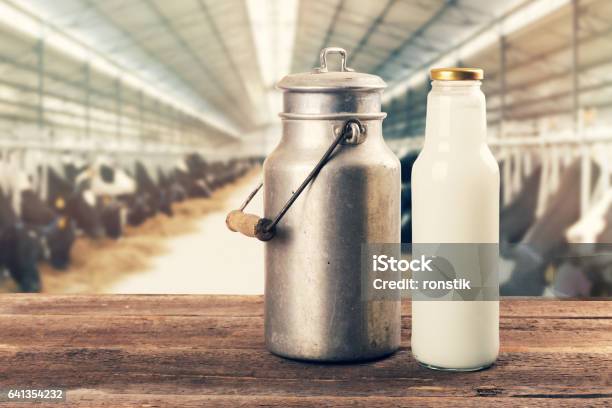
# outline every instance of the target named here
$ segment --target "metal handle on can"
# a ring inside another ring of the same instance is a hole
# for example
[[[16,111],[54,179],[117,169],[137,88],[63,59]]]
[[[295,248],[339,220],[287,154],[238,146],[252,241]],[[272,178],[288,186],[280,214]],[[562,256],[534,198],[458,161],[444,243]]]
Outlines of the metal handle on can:
[[[327,62],[327,58],[328,54],[333,53],[340,54],[341,58],[341,72],[351,72],[355,71],[351,68],[347,67],[347,52],[343,48],[337,47],[328,47],[321,50],[320,55],[320,67],[315,69],[316,72],[323,73],[328,72]]]
[[[365,132],[365,126],[357,119],[353,118],[346,121],[342,130],[334,140],[317,164],[288,200],[273,220],[265,218],[261,218],[253,214],[243,213],[246,207],[263,186],[263,182],[258,185],[249,195],[239,210],[233,210],[227,215],[226,224],[231,231],[242,233],[244,235],[257,238],[262,241],[268,241],[274,237],[276,226],[309,183],[313,180],[330,158],[337,146],[344,141],[359,140],[359,136]]]

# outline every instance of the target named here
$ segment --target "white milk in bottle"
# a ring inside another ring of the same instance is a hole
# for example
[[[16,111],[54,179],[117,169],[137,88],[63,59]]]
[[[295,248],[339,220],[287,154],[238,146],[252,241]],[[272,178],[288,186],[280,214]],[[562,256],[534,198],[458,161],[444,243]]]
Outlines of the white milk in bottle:
[[[440,243],[445,244],[498,243],[499,229],[499,167],[486,143],[486,120],[485,97],[480,88],[483,70],[468,68],[449,68],[431,70],[432,88],[428,96],[425,145],[412,169],[412,230],[414,243]],[[421,364],[430,368],[457,371],[473,371],[490,366],[497,358],[499,346],[499,301],[496,297],[490,300],[412,300],[412,353]],[[495,297],[499,291],[495,283]]]

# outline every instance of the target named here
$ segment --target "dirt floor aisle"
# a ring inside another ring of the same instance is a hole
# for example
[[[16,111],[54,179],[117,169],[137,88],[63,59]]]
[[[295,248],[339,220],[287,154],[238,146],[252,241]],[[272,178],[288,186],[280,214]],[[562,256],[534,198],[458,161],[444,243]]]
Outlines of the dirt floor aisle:
[[[168,293],[172,294],[189,293],[212,294],[262,294],[264,281],[263,264],[263,244],[257,240],[248,238],[228,230],[225,225],[225,218],[228,211],[239,207],[246,197],[257,183],[260,175],[255,175],[239,185],[225,201],[225,208],[211,212],[197,221],[195,232],[170,238],[166,243],[167,251],[162,255],[152,259],[150,269],[144,272],[128,275],[106,289],[106,293]],[[263,199],[260,193],[248,207],[249,212],[262,215]]]

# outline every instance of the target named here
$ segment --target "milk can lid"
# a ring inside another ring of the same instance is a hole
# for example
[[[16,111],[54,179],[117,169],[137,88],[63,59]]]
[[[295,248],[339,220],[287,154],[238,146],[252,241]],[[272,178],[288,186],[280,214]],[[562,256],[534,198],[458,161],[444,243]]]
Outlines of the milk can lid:
[[[374,91],[386,88],[386,84],[379,76],[356,72],[353,69],[346,67],[347,53],[344,49],[336,47],[329,47],[323,49],[320,54],[320,59],[321,67],[315,68],[312,72],[292,74],[286,76],[279,81],[276,87],[285,90],[294,90],[304,92],[320,92],[344,90],[355,91]],[[341,67],[340,71],[328,71],[327,56],[331,53],[338,53],[341,57]]]

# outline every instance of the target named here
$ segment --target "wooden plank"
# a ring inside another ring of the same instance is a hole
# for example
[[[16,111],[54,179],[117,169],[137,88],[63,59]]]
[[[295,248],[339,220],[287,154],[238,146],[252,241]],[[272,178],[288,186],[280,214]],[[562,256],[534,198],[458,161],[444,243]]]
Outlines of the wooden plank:
[[[174,316],[178,315],[213,316],[263,316],[263,296],[201,295],[49,295],[27,294],[3,294],[0,298],[0,314],[65,315],[111,315],[115,316],[148,315]],[[504,298],[501,303],[500,314],[506,317],[555,317],[612,318],[612,302],[604,300],[554,300],[539,298]],[[410,300],[405,300],[402,305],[404,315],[410,314]]]
[[[51,295],[29,294],[3,294],[0,298],[0,314],[46,315],[129,316],[135,315],[180,316],[263,316],[263,297],[259,296],[190,295]]]
[[[589,319],[598,318],[604,318],[608,319],[612,318],[612,302],[610,299],[576,300],[557,300],[541,298],[503,298],[500,304],[500,316],[505,317],[518,318],[531,317],[544,318],[548,317],[555,318],[585,318]]]
[[[94,406],[102,408],[132,408],[136,406],[151,407],[182,407],[187,408],[216,407],[220,408],[249,406],[298,408],[299,407],[343,407],[350,406],[356,408],[404,407],[408,408],[419,407],[427,408],[432,407],[481,407],[485,404],[489,406],[503,406],[511,402],[515,405],[539,408],[544,407],[579,407],[587,404],[591,407],[609,407],[609,400],[601,398],[585,400],[585,398],[571,398],[556,396],[548,396],[513,398],[510,402],[507,398],[487,397],[461,398],[451,397],[365,397],[357,399],[349,397],[291,397],[230,395],[224,396],[171,395],[129,394],[111,394],[97,391],[83,390],[68,392],[67,402],[60,406],[70,408],[85,406]],[[49,404],[49,408],[56,408],[58,404]]]
[[[360,396],[472,396],[482,392],[509,395],[555,394],[612,394],[610,379],[611,356],[606,354],[538,353],[504,353],[492,369],[474,373],[449,373],[432,371],[419,367],[408,351],[404,349],[387,359],[363,364],[339,365],[304,363],[286,360],[261,351],[245,350],[214,350],[146,348],[136,349],[106,348],[72,348],[54,349],[31,347],[26,350],[18,348],[0,350],[0,383],[3,388],[19,385],[37,387],[62,386],[70,389],[91,388],[121,392],[171,394],[176,392],[221,395],[234,393],[240,389],[243,395]]]
[[[263,332],[263,320],[259,317],[159,316],[112,316],[96,315],[92,316],[52,315],[48,316],[0,315],[0,346],[23,347],[33,346],[48,347],[131,347],[193,347],[215,349],[264,349]],[[517,319],[501,318],[501,348],[506,351],[570,351],[578,353],[603,352],[612,353],[612,319],[547,319],[527,318]],[[410,317],[404,317],[402,336],[404,346],[409,347],[410,333]]]
[[[49,316],[0,315],[0,349],[5,346],[26,348],[30,346],[49,347],[172,347],[236,349],[263,349],[263,322],[262,318],[244,317],[170,316],[107,316],[99,315],[86,317],[66,315],[66,316],[53,315]]]
[[[501,306],[501,355],[493,369],[475,373],[443,373],[420,368],[409,353],[410,302],[404,302],[403,348],[388,359],[352,365],[304,363],[282,359],[265,351],[263,344],[262,298],[249,296],[146,295],[78,296],[7,295],[0,298],[0,388],[60,386],[69,388],[67,406],[129,407],[134,406],[319,406],[471,406],[494,405],[549,406],[609,406],[612,402],[612,303],[604,301],[560,301],[521,299],[503,300]]]

